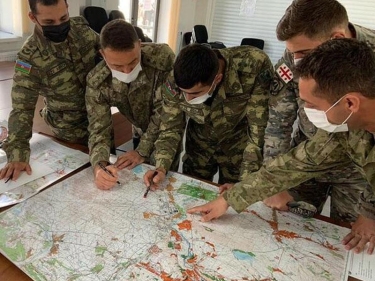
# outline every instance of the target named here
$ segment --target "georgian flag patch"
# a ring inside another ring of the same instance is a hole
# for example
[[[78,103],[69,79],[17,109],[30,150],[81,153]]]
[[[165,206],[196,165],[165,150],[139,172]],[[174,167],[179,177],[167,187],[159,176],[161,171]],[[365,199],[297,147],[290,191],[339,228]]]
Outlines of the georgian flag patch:
[[[293,79],[293,74],[289,67],[284,63],[278,67],[276,71],[280,78],[286,83],[287,83]]]

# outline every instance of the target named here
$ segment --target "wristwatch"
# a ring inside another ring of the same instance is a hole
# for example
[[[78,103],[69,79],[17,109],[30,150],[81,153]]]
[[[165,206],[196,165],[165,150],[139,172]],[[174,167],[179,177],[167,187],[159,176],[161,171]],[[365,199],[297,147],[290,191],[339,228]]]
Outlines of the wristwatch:
[[[292,202],[288,202],[287,204],[289,211],[293,213],[301,216],[305,218],[309,218],[313,217],[316,213],[317,212],[317,208],[313,205],[303,201],[297,201],[299,202],[294,201],[290,201]]]

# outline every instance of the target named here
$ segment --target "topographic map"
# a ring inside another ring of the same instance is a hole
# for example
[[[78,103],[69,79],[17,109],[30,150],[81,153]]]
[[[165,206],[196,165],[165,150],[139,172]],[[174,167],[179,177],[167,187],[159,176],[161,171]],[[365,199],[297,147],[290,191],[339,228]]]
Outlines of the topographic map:
[[[30,160],[34,161],[34,163],[38,163],[46,165],[53,169],[53,172],[23,185],[15,188],[8,192],[4,193],[0,193],[0,207],[11,205],[22,201],[39,192],[50,184],[67,175],[85,164],[89,162],[89,156],[83,152],[66,147],[58,143],[47,137],[34,133],[30,141],[30,147],[31,151]],[[7,160],[4,151],[0,149],[0,169],[5,165]]]
[[[93,183],[92,169],[88,168],[0,214],[0,251],[34,280],[160,280],[164,281],[201,280],[212,281],[235,280],[343,280],[347,252],[339,242],[350,230],[313,219],[305,219],[292,214],[273,211],[260,202],[253,205],[245,212],[237,214],[231,209],[221,218],[208,223],[200,223],[200,216],[186,214],[185,209],[217,197],[217,187],[176,173],[170,173],[160,190],[150,192],[147,198],[142,198],[145,191],[142,178],[149,166],[141,165],[130,171],[120,171],[120,185],[109,191],[98,190]]]

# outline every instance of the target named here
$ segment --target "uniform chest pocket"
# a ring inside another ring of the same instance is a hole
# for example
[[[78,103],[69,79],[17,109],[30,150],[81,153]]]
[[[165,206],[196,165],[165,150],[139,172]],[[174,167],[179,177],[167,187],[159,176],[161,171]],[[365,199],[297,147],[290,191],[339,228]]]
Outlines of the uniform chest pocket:
[[[247,107],[248,103],[250,97],[248,93],[244,94],[239,94],[235,95],[231,94],[227,94],[227,97],[224,102],[223,107],[224,114],[228,121],[234,121],[242,119],[246,114]]]
[[[61,62],[61,63],[54,66],[47,70],[46,73],[49,86],[52,88],[53,92],[69,91],[70,86],[68,85],[73,84],[73,80],[75,79],[76,75],[75,75],[73,67],[66,62]]]

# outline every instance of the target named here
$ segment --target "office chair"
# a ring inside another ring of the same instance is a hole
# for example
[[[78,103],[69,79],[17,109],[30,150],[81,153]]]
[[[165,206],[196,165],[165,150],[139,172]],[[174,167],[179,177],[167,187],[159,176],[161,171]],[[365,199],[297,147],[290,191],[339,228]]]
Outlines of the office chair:
[[[138,36],[138,37],[141,41],[142,42],[152,42],[152,41],[148,36],[144,34],[143,30],[139,27],[137,26],[133,26]]]
[[[213,49],[219,49],[226,48],[226,47],[223,43],[218,41],[212,42],[208,42],[208,33],[206,28],[205,25],[195,25],[193,29],[192,36],[192,41],[193,43],[197,43],[205,45]]]
[[[88,21],[89,25],[95,32],[100,33],[101,30],[104,25],[108,22],[108,18],[107,13],[105,9],[101,7],[91,6],[89,6],[84,8],[83,14],[86,20]]]
[[[262,50],[263,50],[264,46],[264,40],[255,38],[243,38],[241,42],[241,46],[244,45],[248,45],[256,47]]]
[[[190,44],[191,42],[192,32],[187,32],[183,34],[182,43],[182,47],[183,47]]]
[[[109,21],[111,21],[115,19],[123,19],[125,20],[124,14],[121,11],[117,10],[112,10],[109,14]]]
[[[141,41],[142,42],[146,42],[145,36],[142,29],[141,28],[137,26],[133,26],[138,36],[138,37]]]

